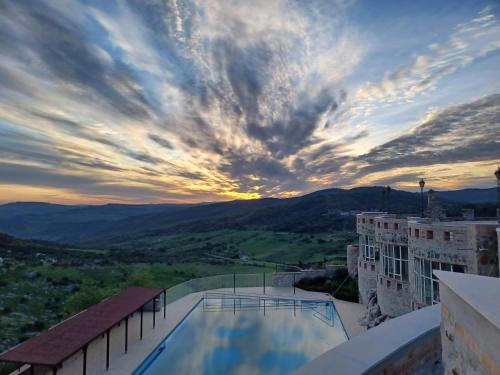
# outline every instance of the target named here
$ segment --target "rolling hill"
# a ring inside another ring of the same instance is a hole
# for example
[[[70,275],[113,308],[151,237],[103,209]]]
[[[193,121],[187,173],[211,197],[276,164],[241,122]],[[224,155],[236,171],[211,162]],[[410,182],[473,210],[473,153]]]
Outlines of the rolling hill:
[[[351,212],[386,209],[389,203],[382,187],[362,187],[351,189],[326,189],[298,197],[282,199],[272,198],[191,205],[178,204],[136,205],[111,204],[99,206],[74,206],[54,205],[46,203],[11,203],[0,206],[0,231],[22,238],[44,240],[72,244],[98,244],[102,246],[128,238],[185,232],[194,232],[227,229],[263,228],[271,230],[310,233],[337,230],[353,229],[355,223]],[[456,214],[468,201],[477,202],[478,197],[491,195],[490,189],[468,189],[467,191],[439,192],[438,196],[444,208]],[[420,209],[420,194],[392,189],[390,196],[390,212],[409,213],[418,213]]]

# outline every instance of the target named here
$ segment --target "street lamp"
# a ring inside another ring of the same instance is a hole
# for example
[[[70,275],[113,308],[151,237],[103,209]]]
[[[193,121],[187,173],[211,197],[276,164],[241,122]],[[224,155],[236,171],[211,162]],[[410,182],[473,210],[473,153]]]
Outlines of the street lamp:
[[[500,222],[500,166],[498,166],[498,167],[494,174],[497,180],[497,217],[499,224]]]
[[[424,198],[423,191],[425,184],[425,182],[423,178],[421,178],[420,182],[419,180],[419,184],[421,191],[421,216],[423,219],[424,215]]]
[[[389,186],[386,187],[387,197],[387,212],[390,213],[391,207],[391,199],[390,195],[391,191],[391,187]]]

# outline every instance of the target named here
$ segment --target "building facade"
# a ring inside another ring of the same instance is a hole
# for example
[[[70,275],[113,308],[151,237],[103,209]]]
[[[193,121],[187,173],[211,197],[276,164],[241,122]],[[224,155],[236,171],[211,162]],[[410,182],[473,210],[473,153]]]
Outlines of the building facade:
[[[399,217],[395,215],[383,215],[375,218],[375,239],[379,252],[379,271],[377,277],[377,298],[382,314],[393,317],[401,315],[411,311],[411,296],[409,278],[408,231],[408,220],[404,217]]]
[[[453,221],[433,222],[429,219],[410,219],[408,223],[410,266],[410,272],[412,276],[412,307],[415,309],[439,302],[439,284],[437,279],[433,274],[433,270],[438,270],[498,277],[498,262],[496,229],[499,224],[494,221]]]
[[[370,291],[377,290],[377,302],[383,315],[395,317],[431,304],[439,302],[439,282],[433,274],[433,270],[438,270],[498,277],[500,249],[498,241],[500,223],[492,220],[474,220],[469,211],[463,220],[446,220],[435,214],[425,218],[401,216],[379,212],[365,212],[357,215],[357,232],[359,236],[359,253],[357,265],[357,275],[361,302],[366,305]]]
[[[377,284],[378,264],[379,254],[375,239],[375,217],[386,214],[382,212],[365,212],[357,215],[357,232],[359,236],[358,280],[358,285],[361,302],[366,305],[368,304],[368,292],[377,288]]]

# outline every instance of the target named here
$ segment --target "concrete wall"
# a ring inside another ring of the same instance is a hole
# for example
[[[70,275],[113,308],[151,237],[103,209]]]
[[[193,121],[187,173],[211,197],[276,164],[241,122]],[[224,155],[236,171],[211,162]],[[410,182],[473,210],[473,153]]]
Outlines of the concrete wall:
[[[358,264],[358,287],[360,295],[361,303],[367,305],[369,301],[367,297],[370,290],[377,290],[377,279],[378,267],[377,262],[369,262],[364,260],[360,258]]]
[[[88,345],[87,354],[87,374],[97,374],[106,372],[106,335],[104,334],[93,341]],[[125,323],[123,320],[120,324],[113,327],[110,332],[110,365],[124,355],[125,349]],[[57,375],[70,375],[81,374],[83,369],[83,351],[81,350],[67,359],[57,371]],[[129,347],[135,342],[140,341],[140,311],[129,317],[128,328],[128,343]],[[146,337],[153,329],[153,312],[144,312],[143,319],[143,336]],[[35,367],[35,374],[52,375],[52,369]],[[163,318],[163,310],[156,313],[157,322]]]
[[[357,245],[348,245],[346,250],[347,254],[347,266],[349,275],[353,278],[357,278],[358,266],[359,250],[359,246]]]
[[[441,309],[442,320],[441,327],[441,337],[443,349],[443,361],[446,374],[455,375],[482,374],[500,374],[500,328],[489,321],[474,308],[441,282],[440,285]]]
[[[317,270],[305,270],[297,272],[277,272],[273,273],[272,279],[272,283],[273,287],[291,287],[296,283],[305,278],[328,277],[333,277],[335,273],[338,269],[347,268],[343,265],[327,265],[325,269]]]
[[[377,290],[377,301],[382,313],[391,317],[396,317],[407,313],[411,311],[411,297],[410,286],[408,282],[398,281],[392,278],[389,278],[381,274],[378,275]]]

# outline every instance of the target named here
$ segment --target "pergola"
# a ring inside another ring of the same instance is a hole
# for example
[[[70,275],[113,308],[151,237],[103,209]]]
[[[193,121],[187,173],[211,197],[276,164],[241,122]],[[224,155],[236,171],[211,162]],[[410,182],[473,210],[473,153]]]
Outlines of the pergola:
[[[156,299],[164,292],[164,319],[166,315],[166,289],[137,287],[129,287],[115,295],[60,323],[46,331],[23,342],[0,355],[0,361],[31,365],[30,372],[34,375],[34,365],[51,368],[54,375],[56,375],[63,362],[81,350],[83,354],[82,374],[86,375],[87,369],[87,348],[90,343],[101,335],[106,335],[106,369],[109,368],[110,334],[113,327],[123,321],[125,322],[125,334],[124,351],[127,352],[128,346],[128,319],[134,313],[140,311],[140,339],[143,335],[143,318],[144,306],[153,301],[153,329],[156,322]]]

